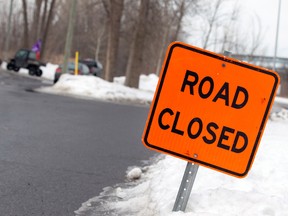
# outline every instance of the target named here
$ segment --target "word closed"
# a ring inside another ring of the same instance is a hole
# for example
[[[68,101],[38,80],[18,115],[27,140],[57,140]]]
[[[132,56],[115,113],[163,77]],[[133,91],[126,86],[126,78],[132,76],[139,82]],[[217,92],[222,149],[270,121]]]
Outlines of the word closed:
[[[156,92],[150,110],[142,138],[144,144],[149,148],[181,158],[236,177],[245,177],[251,167],[258,148],[279,82],[279,76],[273,71],[247,64],[179,42],[174,42],[168,49]]]

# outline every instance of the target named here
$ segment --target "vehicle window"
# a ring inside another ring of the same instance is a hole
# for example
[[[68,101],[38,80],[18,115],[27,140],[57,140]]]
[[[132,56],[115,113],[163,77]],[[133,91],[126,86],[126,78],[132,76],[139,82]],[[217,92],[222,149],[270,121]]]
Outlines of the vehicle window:
[[[74,72],[75,68],[75,64],[71,62],[69,62],[68,65],[68,70],[73,70]]]
[[[27,55],[27,51],[23,50],[21,50],[17,52],[16,55],[17,58],[25,58]]]
[[[81,70],[84,75],[88,75],[89,73],[89,69],[86,65],[82,64],[79,64],[79,70],[81,67]]]
[[[29,54],[28,58],[31,59],[35,60],[36,58],[36,53],[34,52],[29,52]]]

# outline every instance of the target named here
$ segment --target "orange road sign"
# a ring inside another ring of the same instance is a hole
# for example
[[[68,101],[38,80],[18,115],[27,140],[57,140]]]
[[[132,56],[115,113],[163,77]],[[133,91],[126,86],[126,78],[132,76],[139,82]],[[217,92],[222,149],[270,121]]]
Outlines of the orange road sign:
[[[236,177],[245,177],[250,169],[257,151],[276,92],[280,79],[276,72],[249,64],[182,43],[176,42],[169,46],[157,87],[143,134],[142,141],[148,148],[178,157]]]

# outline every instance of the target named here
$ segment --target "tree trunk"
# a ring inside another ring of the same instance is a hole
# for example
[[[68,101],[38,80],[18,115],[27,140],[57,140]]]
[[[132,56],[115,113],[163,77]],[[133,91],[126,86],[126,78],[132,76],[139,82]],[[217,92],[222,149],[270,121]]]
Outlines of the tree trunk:
[[[176,22],[176,29],[173,36],[172,41],[176,41],[178,39],[181,28],[183,18],[185,14],[186,5],[185,4],[185,0],[182,0],[180,3],[179,7],[178,5],[179,9],[179,15],[176,20],[177,24]]]
[[[48,4],[48,0],[44,0],[44,7],[42,15],[41,24],[41,29],[40,27],[41,34],[43,34],[45,26],[46,20],[47,10]]]
[[[47,22],[45,25],[45,28],[43,34],[42,41],[41,58],[42,59],[46,58],[45,57],[46,51],[46,46],[47,38],[49,34],[49,31],[51,24],[54,12],[53,14],[54,9],[55,1],[56,0],[52,0],[51,4],[50,2],[50,7],[48,15]]]
[[[102,40],[105,30],[104,26],[100,31],[100,32],[97,36],[97,42],[95,50],[95,55],[94,57],[96,61],[99,61],[99,57],[100,51]]]
[[[28,42],[29,35],[28,31],[29,31],[28,21],[27,10],[27,4],[26,0],[22,0],[23,8],[24,25],[24,35],[23,46],[24,48],[28,48],[29,46],[29,40]]]
[[[131,48],[128,61],[126,72],[126,78],[125,85],[131,87],[138,88],[139,82],[139,78],[141,73],[144,69],[145,67],[143,64],[143,50],[145,45],[145,41],[146,25],[147,25],[146,21],[148,16],[149,6],[149,0],[141,0],[139,16],[135,34],[134,39],[132,42]]]
[[[120,34],[121,20],[123,9],[124,0],[110,0],[109,10],[108,17],[108,36],[107,51],[106,55],[105,74],[105,79],[108,81],[113,81],[114,74],[116,73],[117,68],[116,66],[118,53],[118,49]]]
[[[33,33],[33,43],[34,41],[36,42],[39,38],[39,25],[40,17],[42,2],[44,0],[35,0],[35,5],[36,5],[34,10],[33,19],[32,31]]]
[[[7,62],[8,60],[8,54],[10,47],[10,43],[11,37],[10,39],[11,31],[11,21],[13,9],[13,0],[10,0],[9,14],[8,19],[8,26],[5,39],[5,53],[4,58]]]
[[[217,20],[217,16],[221,5],[223,2],[223,0],[217,0],[213,14],[210,20],[208,20],[209,24],[208,32],[205,38],[204,45],[203,44],[203,49],[206,49],[208,47],[208,43],[214,26]]]

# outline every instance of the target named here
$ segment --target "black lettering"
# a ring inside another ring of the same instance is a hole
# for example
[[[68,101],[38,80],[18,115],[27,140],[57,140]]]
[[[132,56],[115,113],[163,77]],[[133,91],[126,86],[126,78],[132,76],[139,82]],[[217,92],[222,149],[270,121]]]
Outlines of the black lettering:
[[[248,91],[244,88],[240,86],[238,86],[236,90],[235,95],[233,99],[232,106],[230,106],[237,109],[241,109],[242,108],[247,104],[249,96],[248,95]],[[237,100],[238,98],[241,91],[244,95],[244,99],[242,103],[240,103],[238,102],[237,104]]]
[[[202,137],[205,143],[210,144],[214,143],[216,140],[216,135],[214,131],[213,132],[212,128],[217,129],[220,127],[216,124],[217,123],[211,122],[207,125],[206,129],[207,127],[207,132],[213,137],[210,139],[208,139],[207,136],[204,136]]]
[[[181,113],[177,111],[176,114],[173,124],[171,132],[178,134],[183,136],[184,132],[185,131],[182,131],[176,128],[180,114]]]
[[[164,114],[168,113],[169,115],[170,113],[170,116],[174,115],[174,112],[169,108],[164,108],[166,109],[162,110],[160,114],[158,119],[158,123],[161,129],[166,130],[170,128],[169,124],[164,125],[162,121]]]
[[[240,153],[244,151],[246,148],[248,144],[248,138],[246,134],[244,132],[238,131],[235,138],[232,148],[232,150],[231,151],[236,153]],[[242,147],[241,148],[237,148],[237,144],[240,136],[241,137],[242,137],[244,141],[244,143]]]
[[[203,78],[200,83],[199,86],[199,93],[200,97],[205,99],[209,97],[212,93],[214,88],[214,83],[212,78],[207,76],[208,77]],[[205,93],[207,94],[203,93],[203,85],[206,83],[204,82],[208,82],[209,84],[209,89],[207,93]]]
[[[213,100],[213,102],[215,102],[220,98],[225,100],[225,105],[228,106],[229,106],[229,83],[225,82],[224,84],[219,91]]]
[[[235,130],[231,128],[224,126],[221,133],[217,146],[224,149],[229,150],[230,148],[230,147],[222,143],[224,142],[221,141],[225,140],[228,140],[229,138],[225,133],[225,132],[234,133]]]
[[[185,78],[184,79],[182,85],[181,90],[183,93],[187,84],[190,88],[190,94],[193,95],[194,95],[194,91],[193,88],[197,83],[199,79],[198,75],[196,75],[198,74],[194,72],[189,70],[186,70]],[[191,76],[192,76],[194,77],[194,81],[190,81],[189,78]]]
[[[203,124],[200,118],[193,118],[189,123],[187,130],[188,134],[188,136],[192,139],[196,139],[201,133],[203,128]],[[199,126],[198,125],[198,130],[194,135],[192,132],[192,127],[195,122],[197,122]]]

